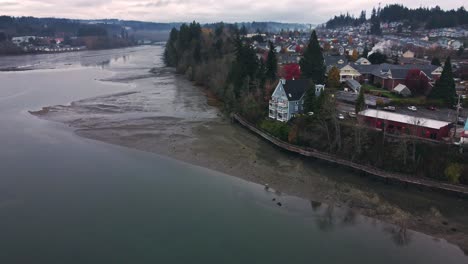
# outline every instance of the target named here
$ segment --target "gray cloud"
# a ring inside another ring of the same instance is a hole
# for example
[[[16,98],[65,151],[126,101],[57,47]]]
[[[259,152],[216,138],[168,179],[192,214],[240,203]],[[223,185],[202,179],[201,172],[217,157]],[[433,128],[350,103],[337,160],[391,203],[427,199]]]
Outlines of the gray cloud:
[[[19,16],[60,17],[88,19],[105,18],[113,18],[163,22],[176,21],[189,21],[196,20],[202,22],[210,22],[223,21],[227,22],[242,21],[277,21],[288,22],[321,23],[338,14],[349,12],[357,15],[362,9],[366,9],[369,15],[372,7],[379,5],[377,0],[286,0],[280,1],[258,0],[236,0],[232,1],[198,0],[66,0],[0,0],[0,14]],[[465,0],[449,0],[438,3],[434,0],[402,0],[398,1],[392,0],[379,0],[383,5],[393,3],[400,3],[413,8],[421,6],[432,7],[437,4],[446,9],[457,8],[465,4]]]

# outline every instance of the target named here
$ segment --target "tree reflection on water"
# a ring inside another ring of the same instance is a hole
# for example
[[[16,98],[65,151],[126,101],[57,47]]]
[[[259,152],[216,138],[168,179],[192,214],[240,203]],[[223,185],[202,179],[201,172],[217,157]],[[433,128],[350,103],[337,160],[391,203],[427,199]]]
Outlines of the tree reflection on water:
[[[348,226],[352,226],[358,223],[359,214],[354,210],[350,208],[345,209],[335,208],[335,204],[324,204],[320,202],[310,201],[311,207],[316,214],[316,223],[318,228],[322,231],[329,232],[334,230],[337,225],[341,225],[343,227]],[[398,246],[406,246],[411,243],[413,234],[408,229],[408,225],[406,221],[402,221],[396,225],[387,225],[382,229],[390,235],[391,240]],[[376,226],[379,221],[373,218],[369,218],[369,221]]]
[[[384,231],[390,234],[393,242],[397,245],[400,246],[406,246],[410,244],[412,240],[412,235],[410,231],[408,230],[406,221],[401,221],[398,225],[394,225],[384,228]]]

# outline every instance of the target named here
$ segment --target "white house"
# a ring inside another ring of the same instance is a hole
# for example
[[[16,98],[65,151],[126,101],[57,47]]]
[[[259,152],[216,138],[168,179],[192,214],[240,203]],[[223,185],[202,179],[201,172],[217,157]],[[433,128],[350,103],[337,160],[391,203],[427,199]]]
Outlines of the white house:
[[[340,69],[340,82],[345,82],[350,79],[356,79],[361,76],[361,73],[355,69],[350,65],[346,65]]]
[[[280,80],[272,95],[272,97],[269,103],[269,118],[277,120],[283,122],[287,122],[293,117],[298,114],[303,112],[304,96],[307,90],[310,86],[310,80],[290,80],[280,79]],[[324,90],[325,86],[323,85],[316,85],[315,89],[316,96],[320,95],[320,93]]]

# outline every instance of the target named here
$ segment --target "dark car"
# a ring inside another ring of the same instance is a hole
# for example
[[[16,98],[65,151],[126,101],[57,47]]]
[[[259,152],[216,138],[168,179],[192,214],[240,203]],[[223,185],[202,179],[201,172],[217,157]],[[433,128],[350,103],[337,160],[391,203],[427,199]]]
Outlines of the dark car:
[[[434,106],[428,106],[427,109],[433,111],[437,110],[436,109],[436,107]]]
[[[465,118],[459,117],[457,123],[459,125],[463,125],[461,126],[465,125]]]

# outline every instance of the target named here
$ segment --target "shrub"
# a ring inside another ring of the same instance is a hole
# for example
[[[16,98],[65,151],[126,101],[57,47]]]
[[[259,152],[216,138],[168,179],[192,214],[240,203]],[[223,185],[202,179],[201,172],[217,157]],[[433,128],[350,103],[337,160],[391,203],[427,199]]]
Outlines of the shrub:
[[[288,141],[290,127],[285,123],[280,122],[278,121],[268,120],[264,120],[260,125],[261,129],[262,129],[270,134],[275,137],[279,139],[284,141]]]
[[[386,103],[382,100],[384,99],[378,98],[376,101],[376,105],[380,107],[384,106],[385,104]]]
[[[445,175],[448,181],[452,183],[459,183],[459,181],[462,171],[462,167],[460,164],[456,163],[450,163],[448,167],[445,170]]]

